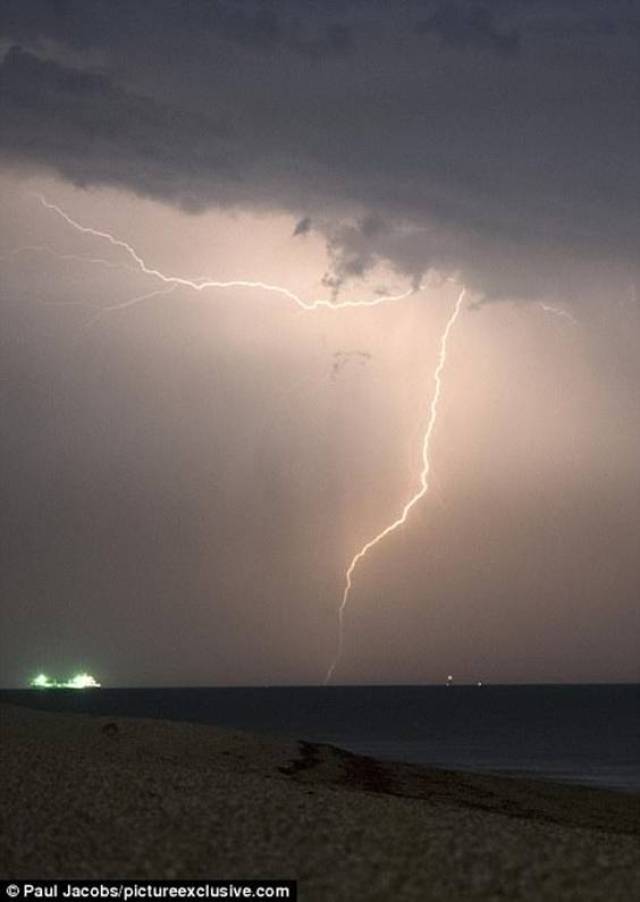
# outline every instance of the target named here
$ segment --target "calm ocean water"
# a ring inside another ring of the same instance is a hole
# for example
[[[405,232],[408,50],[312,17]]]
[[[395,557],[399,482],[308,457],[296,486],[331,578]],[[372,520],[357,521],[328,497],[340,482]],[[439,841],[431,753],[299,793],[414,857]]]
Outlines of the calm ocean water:
[[[640,685],[545,686],[427,686],[111,689],[77,691],[7,690],[0,692],[0,699],[43,709],[113,716],[148,717],[213,724],[331,743],[372,756],[462,769],[529,775],[640,792]]]

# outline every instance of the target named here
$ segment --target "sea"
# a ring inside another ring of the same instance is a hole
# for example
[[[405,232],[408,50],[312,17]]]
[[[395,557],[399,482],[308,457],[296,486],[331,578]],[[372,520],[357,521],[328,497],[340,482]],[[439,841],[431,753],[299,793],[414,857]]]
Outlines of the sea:
[[[63,690],[2,690],[0,700],[40,709],[114,717],[156,718],[216,725],[279,736],[333,744],[367,756],[461,770],[526,776],[607,788],[627,792],[640,793],[640,684],[598,685],[367,686],[210,688],[206,687]]]

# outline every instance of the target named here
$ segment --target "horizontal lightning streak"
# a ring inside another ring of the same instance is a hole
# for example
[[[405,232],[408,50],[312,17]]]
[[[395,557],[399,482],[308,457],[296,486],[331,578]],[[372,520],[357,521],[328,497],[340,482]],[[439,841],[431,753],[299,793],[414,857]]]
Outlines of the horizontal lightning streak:
[[[430,460],[429,456],[430,442],[437,420],[442,384],[442,375],[446,362],[449,337],[461,310],[466,291],[463,286],[457,299],[452,313],[447,323],[441,338],[437,365],[433,377],[435,387],[430,406],[428,420],[422,446],[422,468],[419,488],[402,509],[401,515],[365,544],[353,557],[345,575],[345,586],[341,603],[338,610],[338,646],[336,655],[325,676],[325,685],[330,682],[341,657],[343,642],[344,615],[352,588],[353,575],[360,562],[364,559],[368,552],[404,523],[413,507],[425,496],[429,488]]]
[[[0,260],[4,261],[16,256],[27,253],[45,253],[60,260],[70,260],[105,266],[105,267],[115,269],[124,269],[134,272],[138,271],[138,267],[134,267],[130,265],[108,260],[76,254],[61,253],[52,248],[47,245],[28,245],[16,248],[0,256]]]
[[[118,304],[100,308],[94,317],[84,324],[84,330],[88,329],[99,320],[107,313],[126,309],[130,307],[151,299],[161,296],[165,296],[173,292],[178,287],[172,284],[167,288],[161,288],[126,300]]]
[[[578,325],[578,320],[571,314],[567,311],[561,308],[541,302],[539,303],[539,307],[546,312],[554,315],[560,318],[563,318],[569,321],[574,325]]]
[[[259,281],[241,280],[220,281],[209,278],[191,279],[184,277],[169,275],[149,266],[131,245],[109,233],[80,224],[59,207],[49,202],[41,195],[36,195],[41,204],[47,209],[55,213],[69,225],[78,231],[104,240],[113,246],[124,250],[134,262],[140,271],[165,283],[185,287],[198,292],[211,288],[227,289],[236,288],[258,289],[282,295],[304,310],[314,310],[322,308],[339,309],[359,307],[373,307],[389,302],[402,300],[421,290],[422,286],[394,295],[381,295],[374,298],[336,302],[326,299],[306,301],[285,287]]]

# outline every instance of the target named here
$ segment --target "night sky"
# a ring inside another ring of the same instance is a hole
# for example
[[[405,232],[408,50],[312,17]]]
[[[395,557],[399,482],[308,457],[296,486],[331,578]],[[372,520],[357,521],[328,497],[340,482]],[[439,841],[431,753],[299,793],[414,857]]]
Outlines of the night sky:
[[[192,0],[3,0],[0,9],[0,451],[2,455],[0,685],[22,685],[39,670],[61,677],[86,668],[107,686],[320,683],[336,653],[337,617],[347,567],[356,552],[397,517],[420,483],[421,453],[443,333],[463,285],[464,303],[449,339],[436,427],[429,448],[429,490],[403,524],[368,554],[355,573],[335,683],[492,682],[636,681],[640,667],[640,1],[577,0],[246,2]],[[198,289],[164,279],[265,282],[296,295],[249,286]],[[304,308],[320,298],[338,307]]]

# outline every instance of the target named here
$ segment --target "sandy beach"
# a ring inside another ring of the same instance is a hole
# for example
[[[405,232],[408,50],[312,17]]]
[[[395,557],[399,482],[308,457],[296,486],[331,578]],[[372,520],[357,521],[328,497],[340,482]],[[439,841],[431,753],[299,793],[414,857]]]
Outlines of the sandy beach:
[[[202,725],[44,713],[3,704],[1,714],[0,868],[2,877],[294,878],[301,900],[552,900],[629,900],[640,897],[640,796],[519,779],[462,774],[360,757],[329,746],[300,742],[284,742]]]

